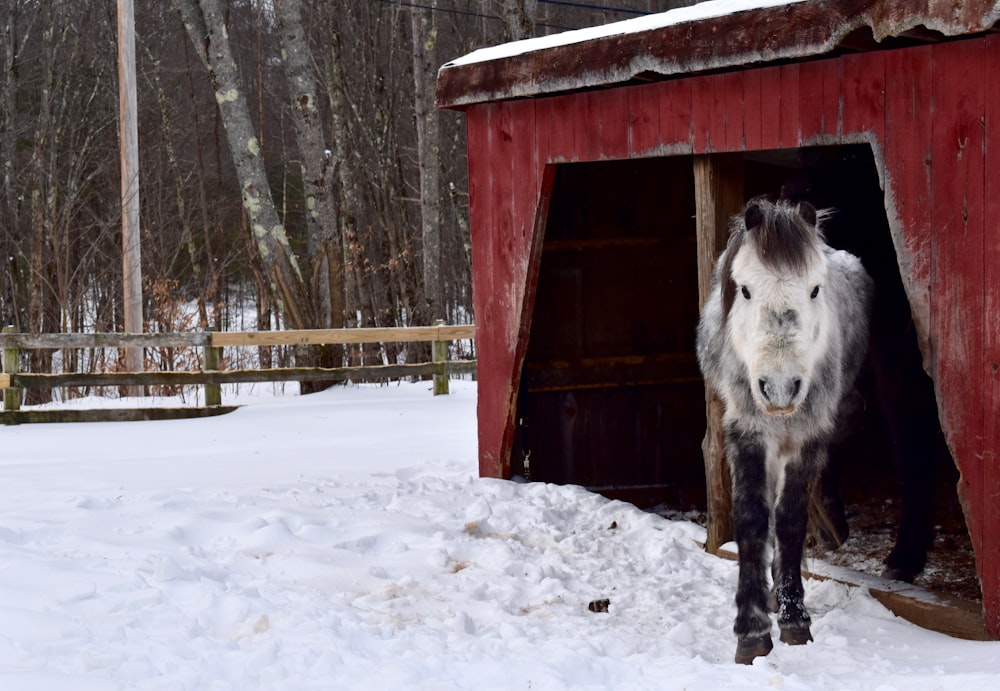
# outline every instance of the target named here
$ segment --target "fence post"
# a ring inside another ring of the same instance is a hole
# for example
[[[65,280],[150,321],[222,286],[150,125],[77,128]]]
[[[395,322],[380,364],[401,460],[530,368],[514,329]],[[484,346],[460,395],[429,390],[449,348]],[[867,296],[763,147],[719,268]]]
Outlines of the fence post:
[[[204,353],[204,367],[205,371],[218,371],[220,367],[222,347],[211,345],[212,341],[211,333],[219,330],[215,328],[209,328],[209,344],[205,346]],[[217,406],[221,405],[221,384],[206,383],[204,386],[205,402],[206,407]]]
[[[12,375],[18,371],[19,352],[17,348],[4,348],[2,358],[3,372]],[[20,409],[21,397],[21,389],[12,387],[4,389],[4,411],[16,411]],[[3,333],[16,333],[16,327],[12,325],[3,328]]]
[[[448,359],[448,350],[449,342],[436,340],[432,342],[432,363],[446,363]],[[443,374],[433,374],[433,395],[445,395],[449,394],[449,378],[446,368]],[[436,320],[434,325],[440,327],[447,323],[443,320]]]

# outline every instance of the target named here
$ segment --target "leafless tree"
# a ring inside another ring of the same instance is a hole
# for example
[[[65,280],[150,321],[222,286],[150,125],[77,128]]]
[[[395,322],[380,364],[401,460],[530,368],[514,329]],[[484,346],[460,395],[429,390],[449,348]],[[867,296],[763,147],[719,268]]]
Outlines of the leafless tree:
[[[256,304],[255,326],[401,325],[473,319],[464,124],[461,115],[432,108],[439,64],[484,45],[664,10],[690,0],[618,0],[612,5],[524,0],[173,0],[169,3],[136,3],[136,24],[144,275],[152,290],[146,304],[147,318],[167,313],[155,300],[195,302],[198,327],[234,324],[247,304]],[[120,207],[118,197],[114,5],[103,0],[0,0],[0,90],[0,258],[0,319],[25,331],[121,329]],[[412,351],[324,352],[325,359],[408,359]],[[76,353],[64,353],[65,366],[100,367],[100,353],[86,363],[73,363]],[[43,370],[59,364],[41,356],[30,366]]]

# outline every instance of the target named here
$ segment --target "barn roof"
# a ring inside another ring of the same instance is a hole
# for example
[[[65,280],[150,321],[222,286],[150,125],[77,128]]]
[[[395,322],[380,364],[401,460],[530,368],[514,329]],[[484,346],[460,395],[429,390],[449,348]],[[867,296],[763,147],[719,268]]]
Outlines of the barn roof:
[[[993,0],[715,0],[688,7],[597,27],[515,42],[480,50],[441,66],[438,79],[437,106],[455,109],[477,103],[538,96],[668,78],[676,76],[846,52],[872,50],[939,41],[958,36],[996,30],[1000,15],[1000,2]]]

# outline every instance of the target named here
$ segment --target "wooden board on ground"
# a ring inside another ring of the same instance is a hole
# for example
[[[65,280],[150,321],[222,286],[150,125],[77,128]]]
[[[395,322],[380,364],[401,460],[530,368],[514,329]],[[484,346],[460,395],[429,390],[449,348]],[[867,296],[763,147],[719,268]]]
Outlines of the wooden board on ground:
[[[214,406],[212,407],[179,407],[111,408],[54,410],[24,410],[0,412],[0,425],[15,425],[29,423],[79,422],[112,422],[135,421],[170,420],[210,417],[225,414],[236,410],[238,406]]]

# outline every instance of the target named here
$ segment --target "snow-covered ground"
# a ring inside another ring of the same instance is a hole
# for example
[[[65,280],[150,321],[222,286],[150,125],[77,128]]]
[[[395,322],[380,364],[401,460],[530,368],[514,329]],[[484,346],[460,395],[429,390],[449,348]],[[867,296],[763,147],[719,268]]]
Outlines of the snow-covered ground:
[[[814,613],[814,643],[796,648],[777,643],[771,655],[748,667],[734,665],[733,598],[737,565],[698,550],[701,527],[669,520],[573,488],[479,479],[476,472],[475,384],[454,381],[452,396],[432,397],[427,383],[339,388],[309,397],[257,398],[230,415],[189,421],[41,425],[0,429],[0,689],[365,689],[963,689],[1000,688],[1000,644],[957,641],[899,620],[864,592],[831,581],[807,583],[807,601]],[[591,612],[589,602],[608,599],[608,612]]]

